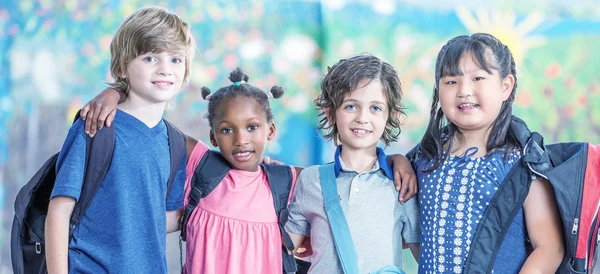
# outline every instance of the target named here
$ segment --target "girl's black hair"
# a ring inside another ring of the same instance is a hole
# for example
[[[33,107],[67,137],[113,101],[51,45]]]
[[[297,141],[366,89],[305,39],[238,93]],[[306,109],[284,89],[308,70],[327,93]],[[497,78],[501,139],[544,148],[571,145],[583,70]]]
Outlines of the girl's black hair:
[[[244,96],[254,100],[262,107],[266,114],[268,123],[273,120],[273,116],[269,102],[269,96],[265,92],[258,88],[248,84],[249,77],[239,68],[237,68],[231,72],[228,79],[234,84],[219,89],[213,95],[208,87],[203,87],[201,89],[203,98],[209,100],[208,109],[208,113],[206,114],[211,130],[213,127],[213,120],[215,117],[217,111],[223,103],[239,96]],[[274,86],[269,90],[273,98],[280,98],[284,92],[283,88],[278,86]]]
[[[501,80],[512,74],[515,81],[509,98],[503,102],[498,116],[493,123],[487,144],[488,155],[499,150],[508,151],[509,148],[519,147],[519,143],[509,130],[512,114],[512,106],[515,96],[517,85],[517,77],[514,59],[508,47],[492,35],[483,33],[478,33],[470,36],[464,35],[453,38],[444,45],[438,55],[435,70],[435,83],[428,127],[420,143],[422,153],[426,158],[436,161],[424,172],[431,172],[441,165],[447,158],[452,148],[457,128],[453,123],[449,121],[443,112],[439,100],[439,82],[442,77],[462,75],[460,68],[460,62],[463,56],[470,54],[480,67],[492,75],[492,69],[499,72]]]

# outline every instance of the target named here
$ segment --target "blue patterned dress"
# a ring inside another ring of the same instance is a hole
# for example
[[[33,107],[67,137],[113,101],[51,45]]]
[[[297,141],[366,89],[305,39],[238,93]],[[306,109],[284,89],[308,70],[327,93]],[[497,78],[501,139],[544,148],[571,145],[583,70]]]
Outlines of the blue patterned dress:
[[[486,208],[505,177],[513,166],[521,158],[521,153],[516,149],[510,151],[505,161],[503,152],[497,152],[485,157],[449,156],[443,164],[434,171],[429,173],[421,172],[425,167],[429,167],[433,162],[426,159],[417,159],[417,172],[419,188],[419,197],[421,220],[421,242],[419,268],[419,273],[461,273],[474,235],[478,224]],[[494,272],[503,274],[518,273],[527,256],[526,249],[527,239],[522,208],[512,223],[499,251],[494,268]],[[471,153],[475,147],[466,151]]]

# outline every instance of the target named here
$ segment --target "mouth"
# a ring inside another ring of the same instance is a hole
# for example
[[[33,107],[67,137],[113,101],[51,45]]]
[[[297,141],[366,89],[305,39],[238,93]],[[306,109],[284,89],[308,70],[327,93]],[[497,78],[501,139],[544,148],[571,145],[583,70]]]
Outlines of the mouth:
[[[459,105],[458,106],[459,110],[468,110],[475,109],[479,107],[479,104],[471,103],[463,103]]]
[[[240,162],[244,162],[250,160],[250,159],[253,155],[256,152],[248,150],[243,150],[241,151],[236,151],[232,153],[233,158],[238,161]]]
[[[173,84],[173,82],[165,81],[152,81],[152,85],[153,84],[162,89],[166,89],[170,88]]]
[[[355,135],[360,137],[365,136],[371,133],[372,133],[372,131],[364,129],[351,129],[351,130]]]

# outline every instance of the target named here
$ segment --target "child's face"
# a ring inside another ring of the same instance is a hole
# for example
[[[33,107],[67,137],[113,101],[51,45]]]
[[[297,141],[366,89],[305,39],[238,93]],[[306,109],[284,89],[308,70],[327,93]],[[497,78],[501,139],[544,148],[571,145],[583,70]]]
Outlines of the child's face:
[[[211,144],[219,149],[223,155],[231,165],[237,169],[252,171],[257,171],[268,141],[272,140],[275,135],[275,126],[273,122],[268,122],[266,114],[262,108],[255,100],[245,96],[238,96],[230,100],[223,102],[220,108],[217,112],[213,120],[213,128],[210,133]]]
[[[376,79],[370,82],[369,78],[360,82],[357,88],[345,96],[343,101],[335,113],[335,123],[341,138],[341,142],[345,150],[349,149],[353,150],[370,149],[374,149],[382,136],[387,124],[388,116],[388,106],[386,97],[380,80]]]
[[[182,87],[186,69],[185,62],[185,58],[182,54],[165,52],[155,53],[150,52],[139,56],[132,60],[127,65],[127,70],[122,77],[126,77],[130,86],[130,94],[141,98],[141,99],[151,103],[159,103],[168,101],[178,94]]]
[[[489,130],[499,114],[503,102],[509,98],[513,87],[514,79],[512,74],[501,80],[497,70],[491,68],[492,74],[490,74],[480,67],[471,54],[465,54],[461,59],[459,65],[461,71],[463,75],[449,76],[440,78],[439,85],[439,99],[442,110],[448,119],[459,128],[460,132],[471,131]]]

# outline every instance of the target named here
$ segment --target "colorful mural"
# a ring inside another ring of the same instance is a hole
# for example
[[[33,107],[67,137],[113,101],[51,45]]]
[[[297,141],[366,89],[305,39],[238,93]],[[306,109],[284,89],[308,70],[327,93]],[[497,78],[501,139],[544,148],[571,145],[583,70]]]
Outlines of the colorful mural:
[[[275,84],[283,86],[287,93],[273,105],[279,136],[268,146],[268,154],[287,163],[303,166],[331,161],[332,146],[322,141],[315,128],[316,116],[312,101],[318,93],[319,81],[326,66],[341,58],[368,51],[393,64],[399,71],[403,82],[408,115],[405,119],[400,140],[389,148],[388,152],[405,153],[419,141],[427,122],[433,84],[433,68],[437,52],[448,39],[457,35],[490,31],[511,48],[517,61],[518,92],[514,107],[517,114],[546,137],[546,142],[571,141],[600,142],[600,53],[595,46],[600,43],[600,3],[592,1],[543,1],[530,8],[513,1],[491,0],[473,7],[474,1],[458,0],[452,2],[392,0],[276,1],[189,1],[99,0],[93,1],[7,0],[0,3],[0,155],[0,273],[11,273],[9,250],[14,198],[18,190],[49,156],[59,150],[75,111],[105,87],[110,78],[108,71],[110,39],[122,20],[133,11],[146,5],[157,5],[172,9],[190,22],[198,42],[199,54],[194,61],[191,82],[180,95],[171,102],[166,117],[188,134],[207,141],[208,128],[204,117],[206,106],[200,95],[200,87],[205,86],[215,89],[226,84],[229,71],[238,66],[246,71],[252,84],[266,89]],[[178,254],[175,234],[169,241],[170,260],[173,273],[178,273]],[[408,263],[407,273],[415,273],[415,265]]]

